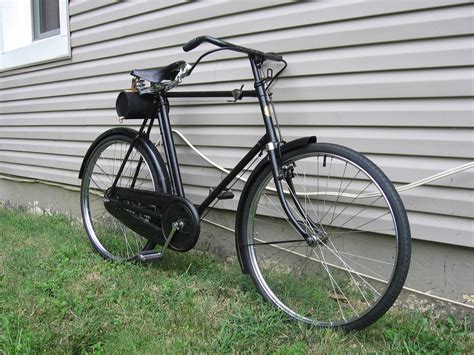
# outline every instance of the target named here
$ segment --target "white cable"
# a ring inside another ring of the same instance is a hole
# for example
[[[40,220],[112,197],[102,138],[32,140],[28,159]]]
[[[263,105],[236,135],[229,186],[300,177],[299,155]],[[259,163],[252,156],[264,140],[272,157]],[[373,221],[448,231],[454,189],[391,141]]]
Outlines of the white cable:
[[[397,187],[397,191],[402,192],[431,182],[469,169],[474,168],[474,162],[470,162],[460,166],[438,173],[412,183]],[[52,182],[44,180],[25,178],[13,177],[6,175],[0,174],[0,179],[4,179],[19,182],[39,183],[51,186],[59,187],[68,190],[77,192],[81,191],[79,187]],[[210,164],[216,168],[228,174],[230,171],[219,165],[207,157],[199,150],[179,131],[173,129],[172,131],[180,137],[193,151]],[[403,287],[405,290],[423,295],[432,298],[448,302],[472,309],[474,309],[474,306],[469,305],[453,300],[445,298],[407,287]],[[203,221],[233,233],[236,232],[232,229],[206,219],[203,219]],[[307,196],[321,194],[338,196],[339,194],[333,192],[323,193],[314,193],[306,193]],[[370,193],[358,196],[358,198],[362,198],[378,196],[380,193]],[[340,194],[340,196],[344,196],[353,197],[353,194]],[[247,179],[242,177],[237,177],[237,178],[247,183]],[[266,188],[272,191],[276,191],[276,189],[270,188]],[[303,193],[297,193],[297,195],[306,195]],[[284,191],[285,193],[289,193],[288,191]]]
[[[472,168],[474,167],[474,162],[471,162],[464,164],[427,177],[406,185],[400,186],[395,189],[399,192],[402,192],[437,180]],[[366,198],[378,196],[382,194],[378,192],[369,193],[358,195],[347,193],[330,192],[296,192],[296,196],[314,196],[318,195],[335,196],[339,196],[351,198]],[[207,157],[198,149],[179,131],[173,129],[172,131],[180,137],[190,148],[211,165],[220,170],[228,174],[230,171],[219,165]],[[276,188],[266,187],[269,191],[276,192]],[[236,177],[242,181],[247,182],[247,179],[242,177]],[[290,191],[284,190],[284,193],[289,194]]]
[[[423,185],[428,183],[448,176],[454,174],[467,170],[474,167],[474,162],[470,162],[463,165],[450,169],[444,171],[433,175],[423,179],[417,181],[397,188],[397,191],[401,192],[409,189]]]
[[[397,187],[396,191],[401,192],[424,185],[439,179],[470,169],[474,167],[474,162],[470,162],[444,171],[419,180],[412,183]],[[230,171],[216,163],[206,156],[198,149],[179,131],[173,129],[172,131],[176,134],[197,154],[210,164],[223,172],[228,174]],[[445,298],[404,286],[402,289],[415,293],[439,300],[448,302],[474,310],[474,306],[466,304],[453,300]],[[322,194],[326,195],[341,196],[352,198],[365,198],[378,196],[381,193],[369,193],[358,196],[353,194],[346,194],[348,193],[339,194],[335,192],[319,193],[316,192],[306,193],[307,196],[322,195]],[[207,219],[203,219],[205,222],[235,234],[234,230]],[[242,181],[247,182],[247,179],[240,177],[236,177]],[[265,188],[275,192],[277,190],[273,188]],[[297,195],[305,195],[304,193],[297,192]],[[283,192],[289,194],[288,190]]]
[[[173,129],[172,132],[176,133],[190,148],[202,158],[210,164],[216,168],[228,174],[230,171],[219,165],[207,157],[196,148],[180,131],[176,130]],[[239,177],[239,179],[247,183],[247,179],[243,178],[244,177]]]
[[[3,179],[18,182],[38,183],[62,188],[68,190],[78,192],[80,191],[80,188],[68,185],[41,180],[37,179],[21,178],[13,177],[1,174],[0,175],[0,179]],[[474,309],[474,306],[468,305],[454,300],[448,299],[428,293],[414,289],[410,288],[404,286],[403,289],[429,297],[440,300],[448,302],[472,309]],[[210,224],[230,232],[235,234],[235,231],[232,229],[209,220],[204,218],[203,221]]]
[[[404,286],[403,287],[404,290],[419,294],[428,297],[447,302],[461,306],[471,309],[474,309],[474,306],[462,303],[461,302],[449,299],[429,293],[418,290]],[[234,230],[225,226],[221,225],[217,223],[204,218],[203,221],[210,224],[235,234]],[[280,246],[269,244],[273,247],[299,256],[303,256],[301,254],[287,249]],[[386,281],[358,272],[355,273],[365,277],[376,280],[380,282],[387,283]],[[334,265],[330,265],[337,268],[345,270],[344,268]]]

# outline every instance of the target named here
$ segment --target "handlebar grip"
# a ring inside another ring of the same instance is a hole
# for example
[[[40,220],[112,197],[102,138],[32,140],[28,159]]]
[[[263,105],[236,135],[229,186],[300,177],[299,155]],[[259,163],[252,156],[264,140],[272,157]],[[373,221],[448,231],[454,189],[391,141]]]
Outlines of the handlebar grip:
[[[202,42],[206,40],[206,36],[199,36],[201,37],[197,37],[184,44],[182,48],[186,52],[190,51],[199,46]]]

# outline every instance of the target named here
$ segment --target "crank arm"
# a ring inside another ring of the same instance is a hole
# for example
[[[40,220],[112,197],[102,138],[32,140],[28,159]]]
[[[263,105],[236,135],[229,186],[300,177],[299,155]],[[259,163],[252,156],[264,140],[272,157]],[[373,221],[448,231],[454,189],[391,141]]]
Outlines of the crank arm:
[[[171,230],[167,238],[166,239],[164,246],[163,244],[163,249],[162,254],[164,255],[165,252],[168,247],[168,246],[176,233],[179,230],[183,227],[183,222],[181,221],[176,221],[178,222],[173,222],[171,225]]]

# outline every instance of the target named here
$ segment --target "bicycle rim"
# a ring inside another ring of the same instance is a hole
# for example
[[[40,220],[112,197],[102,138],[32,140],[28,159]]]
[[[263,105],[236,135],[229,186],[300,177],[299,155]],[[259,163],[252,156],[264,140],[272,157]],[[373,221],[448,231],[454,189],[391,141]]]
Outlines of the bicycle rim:
[[[408,269],[408,225],[400,225],[405,212],[397,194],[388,180],[375,165],[354,151],[337,146],[316,144],[320,148],[329,147],[324,151],[304,150],[285,161],[285,165],[295,161],[293,181],[296,197],[292,197],[289,186],[284,182],[285,196],[292,212],[306,232],[317,237],[316,245],[309,245],[290,224],[279,202],[270,171],[259,182],[249,207],[246,231],[246,254],[252,277],[263,296],[294,319],[310,324],[325,327],[340,327],[346,329],[357,329],[369,324],[381,316],[392,304],[400,291]]]
[[[130,146],[130,140],[122,136],[104,141],[92,154],[87,164],[81,187],[81,207],[84,225],[90,240],[97,251],[106,258],[121,260],[130,260],[143,250],[154,246],[146,239],[130,229],[109,213],[104,206],[104,193],[114,182],[120,167]],[[150,169],[149,158],[140,148],[134,147],[119,179],[116,186],[130,188],[135,179],[134,188],[144,190],[155,191],[157,185],[156,174]]]

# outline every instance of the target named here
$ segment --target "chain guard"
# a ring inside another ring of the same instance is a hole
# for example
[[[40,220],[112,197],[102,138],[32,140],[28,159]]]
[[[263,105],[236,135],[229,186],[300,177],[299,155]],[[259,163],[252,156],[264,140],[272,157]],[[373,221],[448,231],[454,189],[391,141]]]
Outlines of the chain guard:
[[[170,249],[181,252],[187,251],[193,248],[199,238],[200,230],[200,218],[196,208],[190,201],[182,197],[165,193],[126,188],[116,187],[117,188],[107,190],[104,197],[104,205],[107,211],[129,228],[151,241],[163,246],[171,231],[173,222],[182,222],[182,228],[176,231],[169,245]]]

